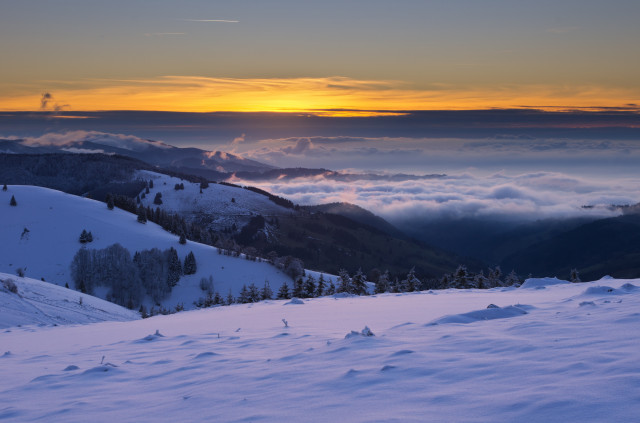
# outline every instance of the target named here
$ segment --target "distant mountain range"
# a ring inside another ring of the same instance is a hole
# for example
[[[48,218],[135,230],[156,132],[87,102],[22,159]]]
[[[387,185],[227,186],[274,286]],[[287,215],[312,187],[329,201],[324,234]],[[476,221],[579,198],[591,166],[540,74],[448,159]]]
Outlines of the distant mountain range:
[[[618,277],[637,276],[640,267],[636,263],[640,257],[640,224],[638,220],[639,205],[613,206],[625,216],[611,219],[560,219],[521,223],[472,219],[431,219],[425,216],[396,227],[361,207],[345,203],[334,203],[293,209],[293,203],[281,198],[287,204],[280,216],[280,228],[267,243],[260,237],[245,242],[266,254],[269,247],[281,254],[299,255],[312,266],[334,272],[343,266],[354,272],[358,266],[390,268],[395,273],[418,262],[417,267],[431,277],[451,269],[459,263],[466,263],[473,267],[501,265],[506,272],[513,269],[521,275],[567,277],[569,269],[576,268],[587,278],[595,279],[608,274]],[[0,139],[0,183],[38,185],[102,200],[108,192],[135,197],[145,187],[133,176],[140,170],[159,172],[192,182],[238,180],[246,182],[318,177],[346,182],[361,180],[400,181],[441,177],[445,175],[367,174],[351,174],[322,169],[291,168],[281,169],[220,151],[211,152],[195,148],[178,148],[159,142],[127,136],[89,132],[80,137],[58,138],[46,141],[30,139]],[[182,209],[178,212],[193,219],[199,224],[210,226],[217,220],[204,209],[196,212]],[[227,221],[239,231],[261,210],[250,208]],[[384,243],[398,243],[396,248],[383,249]],[[257,189],[258,196],[276,197]],[[611,246],[609,239],[617,240]],[[343,252],[334,256],[334,250]]]
[[[53,140],[49,143],[34,141],[27,139],[0,139],[0,152],[12,154],[37,154],[69,152],[74,153],[93,153],[116,154],[141,160],[149,164],[182,172],[196,174],[214,179],[218,179],[226,174],[240,171],[249,172],[260,172],[275,169],[272,166],[221,151],[208,151],[196,148],[180,148],[165,144],[161,142],[126,136],[119,137],[111,134],[95,133],[88,133],[83,137],[58,140]]]

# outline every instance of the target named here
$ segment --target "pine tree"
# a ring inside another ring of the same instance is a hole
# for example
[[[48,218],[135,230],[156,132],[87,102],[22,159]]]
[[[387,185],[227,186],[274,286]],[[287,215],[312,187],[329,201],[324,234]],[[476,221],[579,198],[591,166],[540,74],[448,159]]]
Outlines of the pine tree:
[[[259,302],[261,299],[261,292],[254,283],[251,283],[248,288],[248,290],[250,302]]]
[[[7,191],[8,189],[7,185],[5,184],[4,184],[2,189],[3,191]]]
[[[518,276],[515,272],[516,271],[512,270],[511,273],[508,274],[505,279],[505,286],[519,286],[520,284],[520,280]]]
[[[453,275],[453,279],[451,282],[451,288],[464,289],[468,288],[469,282],[469,274],[465,265],[460,265],[456,270]]]
[[[294,281],[294,286],[292,294],[293,297],[299,298],[303,298],[304,296],[304,284],[302,278],[303,277],[300,277]]]
[[[11,199],[9,204],[11,205],[9,206],[17,206],[17,203],[15,197],[12,195]]]
[[[498,287],[499,286],[503,286],[502,279],[501,281],[502,275],[501,267],[497,266],[492,270],[489,270],[488,274],[487,279],[488,288]]]
[[[87,239],[88,238],[88,234],[86,230],[84,229],[83,229],[79,238],[79,242],[82,244],[89,242]]]
[[[581,282],[581,281],[578,270],[574,268],[575,269],[571,269],[570,276],[570,281],[573,283],[577,283]]]
[[[153,204],[160,205],[163,203],[162,200],[162,194],[159,192],[157,192],[154,198],[153,203]]]
[[[268,280],[265,280],[264,286],[261,293],[261,299],[264,300],[268,300],[272,299],[273,295],[273,292],[271,288]]]
[[[368,292],[365,277],[361,269],[359,269],[353,277],[351,282],[352,292],[357,295],[366,295]]]
[[[230,288],[228,294],[226,298],[226,303],[227,305],[231,305],[235,303],[235,299],[232,293],[231,289]]]
[[[337,288],[336,291],[339,293],[352,293],[353,289],[351,285],[351,277],[350,277],[348,272],[344,269],[340,269],[338,277],[339,279],[340,284]]]
[[[411,292],[418,291],[420,288],[421,282],[415,275],[415,268],[412,268],[408,274],[407,273],[407,278],[404,284],[407,292]]]
[[[168,250],[166,250],[168,264],[167,283],[170,287],[175,287],[183,273],[182,270],[182,266],[176,250],[172,247]]]
[[[154,186],[153,180],[150,179],[148,183],[149,188],[153,188]]]
[[[334,295],[336,292],[336,288],[334,283],[331,279],[328,287],[326,291],[326,295]]]
[[[181,233],[179,238],[179,242],[181,245],[185,245],[187,240],[186,241],[186,237],[184,233]]]
[[[403,292],[403,288],[402,284],[398,279],[396,276],[394,280],[390,285],[390,292],[394,293],[398,293]]]
[[[289,290],[289,286],[285,280],[281,286],[278,291],[277,296],[278,299],[289,299],[291,298]]]
[[[113,210],[114,206],[115,207],[114,203],[114,199],[112,194],[110,193],[108,193],[106,197],[106,203],[109,210]]]
[[[138,210],[137,221],[144,224],[147,222],[147,215],[146,210],[144,207],[140,206]]]
[[[490,286],[489,285],[488,279],[484,276],[484,272],[481,270],[479,273],[474,276],[472,286],[473,288],[482,289],[486,289]]]
[[[389,274],[388,270],[385,270],[385,271],[378,279],[375,286],[375,293],[384,293],[389,291]]]
[[[195,256],[191,250],[188,255],[185,258],[184,265],[183,267],[184,275],[188,275],[195,274],[197,271],[197,266]]]
[[[241,290],[238,298],[238,302],[241,304],[249,303],[250,301],[250,296],[249,291],[246,285],[247,284],[244,284]]]
[[[324,295],[326,287],[326,283],[324,279],[324,275],[321,273],[317,283],[315,297],[320,297]]]
[[[216,305],[220,305],[224,303],[224,301],[222,297],[218,291],[216,291],[213,298],[213,304]]]
[[[315,278],[310,274],[309,274],[305,282],[304,287],[304,296],[308,298],[313,297],[315,296],[316,292],[316,285]]]

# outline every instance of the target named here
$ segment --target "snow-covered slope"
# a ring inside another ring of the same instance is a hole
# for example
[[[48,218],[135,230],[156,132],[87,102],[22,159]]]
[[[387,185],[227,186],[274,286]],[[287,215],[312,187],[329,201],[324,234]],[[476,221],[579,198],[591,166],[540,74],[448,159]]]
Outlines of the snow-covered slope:
[[[171,294],[163,303],[166,307],[173,307],[180,302],[187,308],[193,307],[193,301],[204,295],[199,287],[200,278],[212,275],[215,289],[225,296],[231,288],[236,296],[243,284],[254,283],[261,288],[267,279],[275,292],[284,281],[291,283],[291,278],[269,264],[221,255],[212,247],[187,241],[187,245],[180,245],[177,237],[150,222],[143,224],[138,223],[135,215],[118,209],[110,210],[103,203],[40,187],[26,186],[10,186],[7,192],[0,191],[0,272],[15,274],[18,268],[26,268],[26,276],[62,285],[66,283],[73,287],[70,275],[70,263],[81,245],[78,240],[83,229],[92,232],[94,241],[87,248],[104,248],[118,242],[132,252],[152,248],[167,249],[174,246],[181,260],[192,250],[195,256],[198,270],[195,275],[183,276]],[[9,201],[12,195],[17,199],[17,206],[10,206]]]
[[[91,323],[105,321],[125,321],[139,319],[140,317],[138,313],[89,295],[84,294],[46,282],[0,273],[0,328],[31,325],[54,325]],[[17,288],[17,294],[3,288],[3,281],[11,281]]]
[[[640,330],[640,280],[605,280],[582,284],[533,284],[535,288],[501,288],[489,290],[453,290],[363,297],[310,299],[301,304],[279,301],[201,310],[135,321],[49,328],[16,328],[0,333],[0,421],[96,422],[119,421],[153,422],[174,421],[273,422],[293,421],[388,422],[633,422],[640,416]],[[367,325],[376,336],[359,335]]]
[[[265,196],[246,189],[219,184],[212,184],[200,193],[200,185],[162,174],[146,171],[139,171],[135,177],[146,180],[153,180],[153,187],[142,201],[145,206],[158,207],[168,211],[178,213],[190,221],[206,225],[215,230],[222,230],[235,224],[239,228],[245,225],[251,217],[259,214],[266,217],[278,216],[291,214],[292,210],[278,205],[271,201]],[[158,206],[152,202],[158,192],[162,194],[162,204]],[[175,184],[184,184],[184,190],[174,190]]]

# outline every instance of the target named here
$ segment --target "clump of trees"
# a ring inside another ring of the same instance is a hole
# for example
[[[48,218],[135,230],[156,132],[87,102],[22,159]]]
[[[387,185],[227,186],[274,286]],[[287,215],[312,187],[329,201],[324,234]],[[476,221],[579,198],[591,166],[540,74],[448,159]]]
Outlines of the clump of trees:
[[[77,289],[84,293],[92,294],[97,286],[104,286],[109,288],[108,300],[132,309],[139,306],[145,294],[150,296],[154,302],[158,303],[167,296],[178,282],[183,273],[182,267],[176,250],[172,248],[163,251],[156,248],[135,252],[133,256],[128,250],[119,244],[115,244],[104,249],[91,249],[81,248],[75,255],[71,264],[71,274]]]
[[[83,229],[79,238],[79,242],[82,244],[84,244],[89,243],[93,241],[93,236],[91,232],[90,231],[86,231],[86,229]]]

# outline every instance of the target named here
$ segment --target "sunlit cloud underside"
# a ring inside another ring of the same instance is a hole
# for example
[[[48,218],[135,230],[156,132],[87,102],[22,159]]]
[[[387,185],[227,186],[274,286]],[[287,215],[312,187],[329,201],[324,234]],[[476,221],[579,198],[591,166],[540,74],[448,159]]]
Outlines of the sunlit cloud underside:
[[[361,80],[344,77],[309,78],[258,78],[250,79],[185,76],[164,76],[151,79],[88,79],[77,81],[47,81],[29,86],[11,89],[0,104],[0,111],[39,111],[43,92],[50,92],[65,111],[133,110],[191,112],[282,112],[309,113],[339,116],[365,116],[414,110],[463,110],[530,107],[546,110],[619,107],[633,107],[640,102],[640,92],[597,86],[516,85],[468,87],[445,84],[434,84],[428,87],[413,87],[406,83],[395,81]]]

